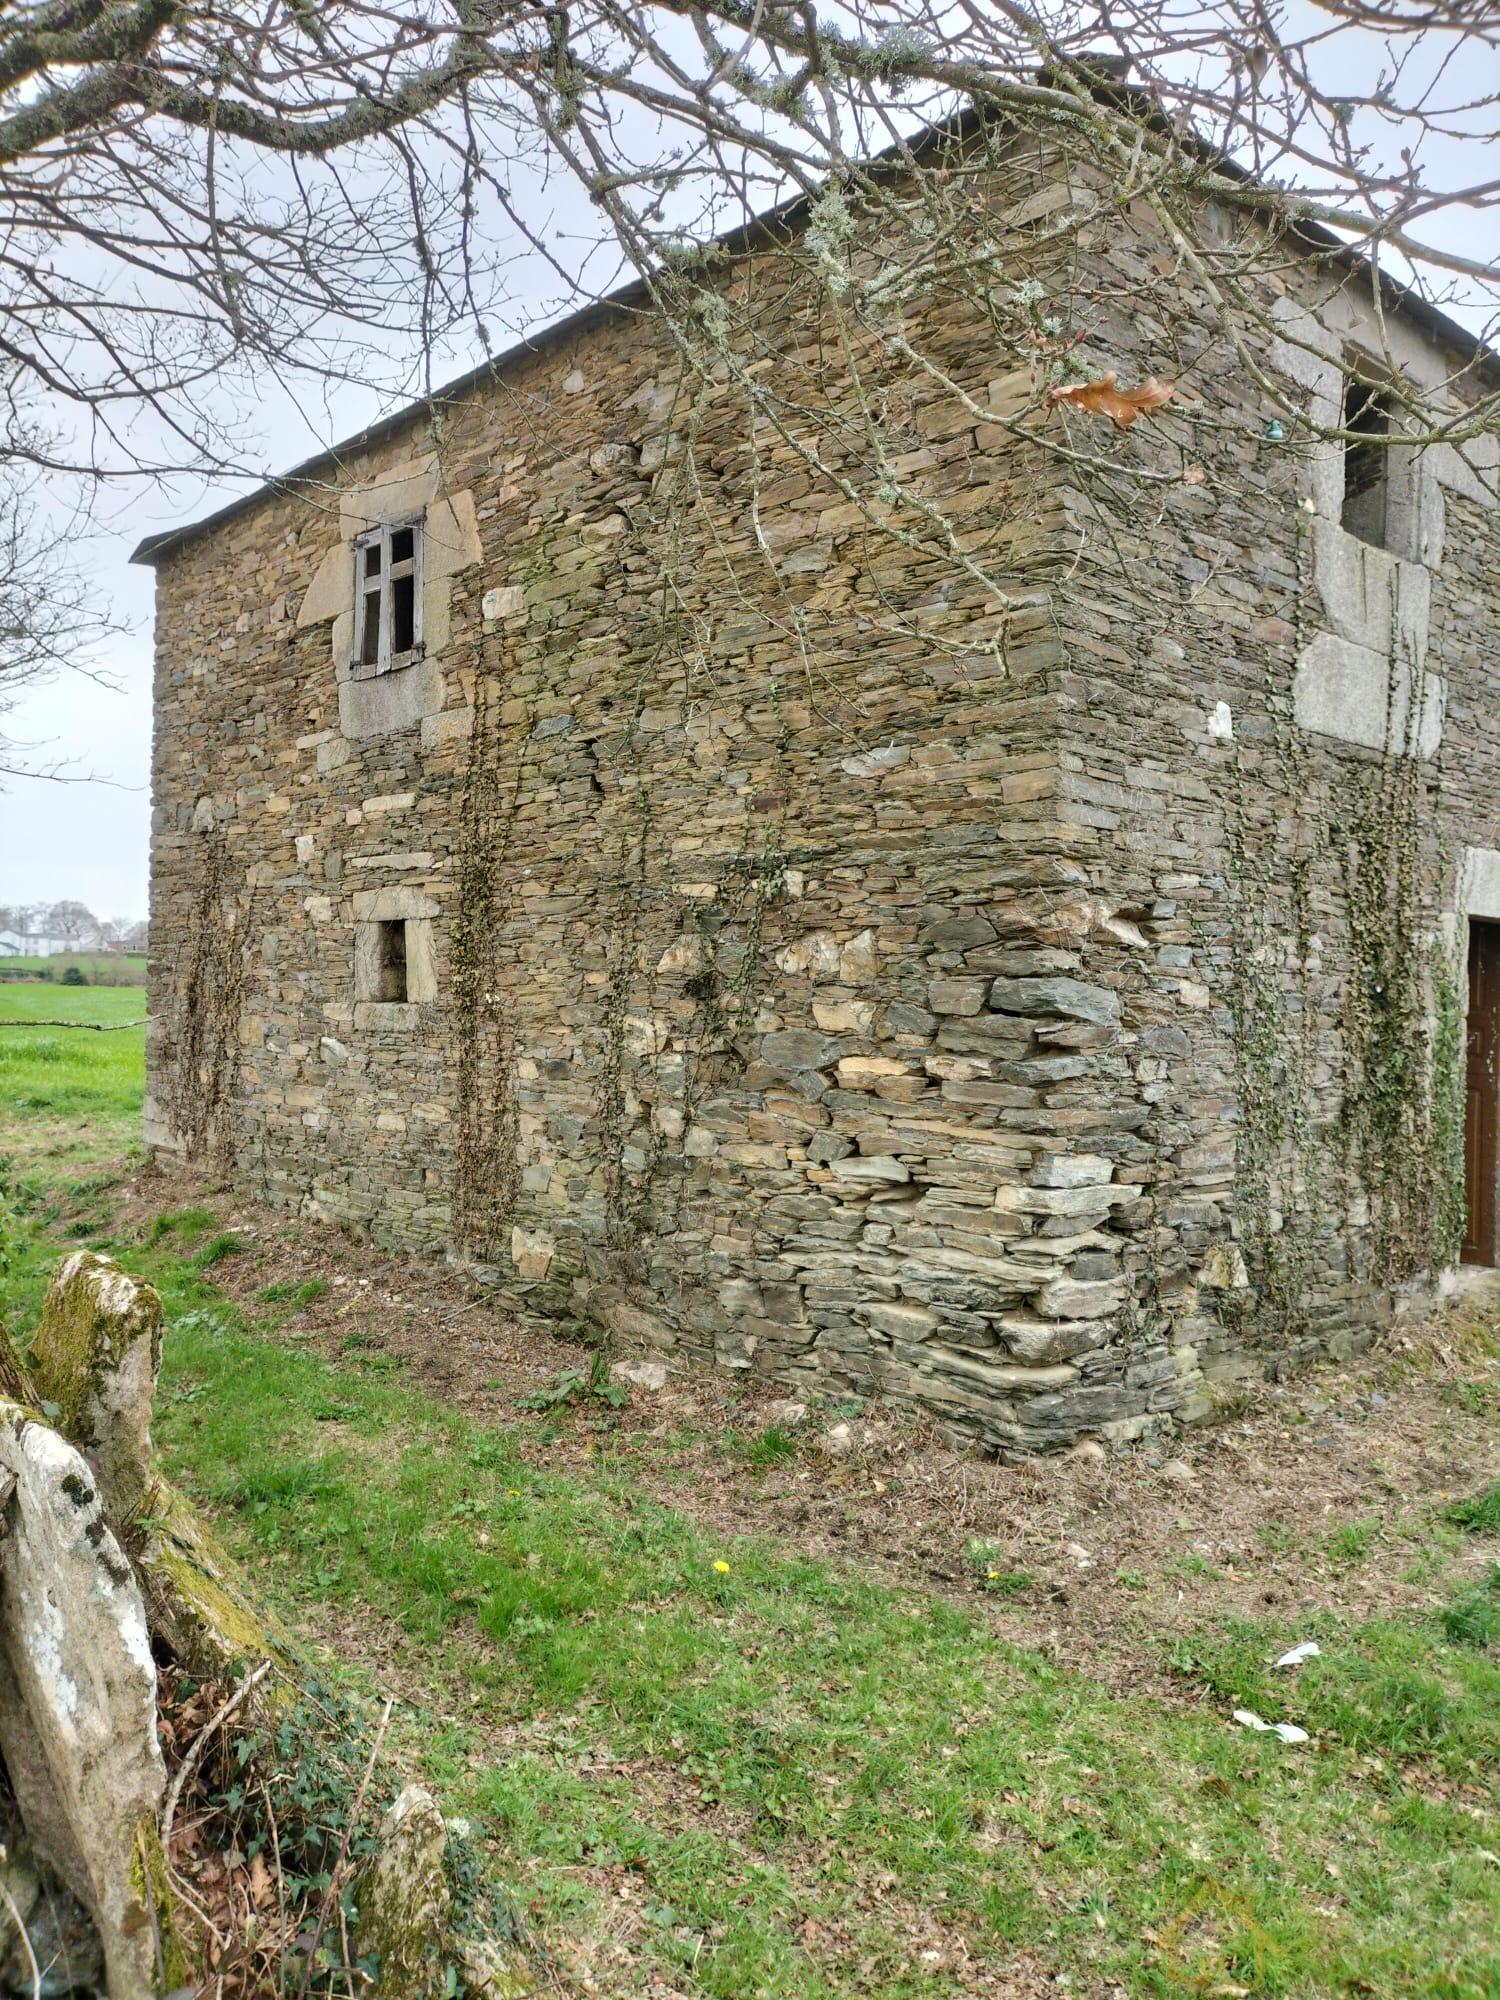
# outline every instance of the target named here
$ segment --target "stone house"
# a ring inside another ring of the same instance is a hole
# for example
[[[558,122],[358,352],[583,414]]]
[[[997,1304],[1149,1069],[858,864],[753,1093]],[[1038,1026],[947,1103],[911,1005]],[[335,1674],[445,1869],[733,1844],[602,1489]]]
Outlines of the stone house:
[[[1458,327],[1389,291],[1307,235],[1286,240],[1228,341],[1208,286],[1175,268],[1146,206],[1016,249],[1038,218],[1078,202],[1089,177],[1042,146],[1014,158],[989,195],[1028,277],[1009,297],[1050,302],[1064,337],[1126,384],[1214,352],[1159,415],[1121,435],[1045,404],[1046,372],[997,361],[992,327],[969,298],[911,308],[956,394],[896,353],[875,369],[905,478],[956,525],[949,552],[890,539],[798,453],[746,420],[732,369],[695,376],[636,290],[581,315],[271,486],[137,551],[158,570],[149,1142],[190,1153],[221,1149],[272,1200],[417,1252],[454,1251],[549,1309],[588,1315],[623,1337],[805,1387],[913,1400],[994,1449],[1025,1449],[1204,1413],[1219,1381],[1357,1347],[1457,1254],[1496,1263],[1500,796],[1494,440],[1368,448],[1361,436],[1402,423],[1402,383],[1459,412],[1495,384],[1490,361]],[[828,295],[787,252],[808,224],[796,211],[741,245],[713,282],[730,302],[768,285],[779,372],[806,405],[845,393],[819,370]],[[1298,436],[1299,412],[1352,432],[1343,444]]]

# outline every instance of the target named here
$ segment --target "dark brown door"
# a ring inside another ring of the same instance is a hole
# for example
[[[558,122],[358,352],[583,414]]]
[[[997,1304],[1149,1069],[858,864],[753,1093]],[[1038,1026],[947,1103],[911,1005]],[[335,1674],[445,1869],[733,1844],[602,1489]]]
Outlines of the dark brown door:
[[[1467,1225],[1461,1256],[1465,1263],[1489,1266],[1500,1264],[1500,1201],[1497,1197],[1497,1172],[1500,1168],[1500,925],[1470,921],[1465,1150]]]

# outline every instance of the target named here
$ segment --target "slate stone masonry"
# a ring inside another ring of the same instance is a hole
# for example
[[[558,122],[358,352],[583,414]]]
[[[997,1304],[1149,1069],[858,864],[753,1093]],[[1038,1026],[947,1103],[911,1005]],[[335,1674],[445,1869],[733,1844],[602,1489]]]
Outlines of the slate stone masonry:
[[[809,1388],[909,1399],[994,1449],[1022,1451],[1204,1414],[1216,1381],[1365,1341],[1392,1308],[1391,1289],[1362,1256],[1357,1204],[1319,1239],[1299,1324],[1272,1343],[1245,1304],[1235,1162],[1244,1127],[1232,1014],[1234,864],[1226,803],[1273,845],[1290,800],[1277,743],[1320,611],[1300,512],[1330,506],[1321,462],[1270,452],[1253,380],[1230,380],[1212,427],[1167,415],[1108,448],[1173,475],[1158,511],[1094,532],[1117,492],[934,391],[908,388],[906,470],[1004,569],[1014,601],[997,651],[994,601],[946,562],[883,542],[791,454],[765,445],[754,477],[774,578],[757,542],[741,407],[695,394],[652,322],[625,314],[548,342],[446,410],[439,449],[423,416],[342,453],[323,491],[272,491],[159,560],[149,1139],[170,1147],[184,1059],[233,1061],[236,1085],[217,1140],[270,1199],[419,1253],[446,1251],[465,1212],[463,1255],[550,1308],[589,1312],[621,1337]],[[1434,456],[1432,493],[1447,519],[1423,640],[1444,686],[1446,747],[1432,762],[1431,928],[1462,951],[1456,855],[1500,847],[1493,494],[1482,473]],[[426,505],[442,552],[426,566],[428,654],[406,683],[352,700],[348,664],[353,535],[394,496]],[[226,854],[220,948],[247,963],[232,1052],[185,1033],[184,951],[211,840]],[[1008,420],[1037,401],[1025,370],[997,375],[981,329],[950,309],[924,335],[978,406]],[[359,927],[395,917],[419,925],[420,978],[402,1005],[356,998]],[[1340,881],[1324,856],[1313,898],[1327,913],[1315,1113],[1338,1114]],[[1162,367],[1148,316],[1102,318],[1090,338],[1129,382]],[[1367,747],[1304,727],[1305,771],[1328,789]],[[1147,224],[1090,254],[1124,291],[1155,249]],[[811,366],[819,327],[788,314],[788,367]],[[1244,336],[1269,369],[1287,328],[1269,313]],[[1411,331],[1413,367],[1448,368],[1427,334]],[[1288,309],[1305,315],[1322,282],[1311,274]],[[1314,688],[1314,719],[1343,712]]]

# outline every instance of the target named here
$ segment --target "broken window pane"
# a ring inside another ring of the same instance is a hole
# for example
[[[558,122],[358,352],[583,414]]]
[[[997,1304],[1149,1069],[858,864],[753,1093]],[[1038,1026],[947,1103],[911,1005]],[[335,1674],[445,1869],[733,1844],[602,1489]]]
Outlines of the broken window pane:
[[[415,581],[412,575],[394,578],[391,585],[391,648],[393,655],[410,651],[415,643]]]
[[[381,620],[381,592],[373,591],[365,595],[362,627],[361,664],[368,666],[377,664],[379,657],[380,626]]]
[[[373,531],[356,544],[357,613],[354,658],[355,667],[367,673],[381,673],[408,664],[421,646],[420,523],[410,522]]]

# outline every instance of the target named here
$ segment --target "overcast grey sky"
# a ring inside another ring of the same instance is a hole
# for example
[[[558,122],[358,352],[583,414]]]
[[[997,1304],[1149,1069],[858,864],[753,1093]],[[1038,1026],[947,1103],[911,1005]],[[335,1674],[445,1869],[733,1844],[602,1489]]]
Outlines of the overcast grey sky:
[[[99,533],[82,551],[108,606],[128,632],[105,647],[99,662],[117,684],[112,690],[71,674],[27,693],[6,720],[7,734],[35,746],[33,757],[66,756],[79,773],[92,772],[113,782],[54,783],[14,778],[0,795],[0,903],[29,903],[77,897],[101,916],[139,917],[147,913],[148,873],[152,572],[129,565],[128,554],[145,533],[202,516],[254,482],[224,482],[215,489],[183,481],[168,488],[144,484],[109,492],[97,505]],[[386,405],[367,387],[350,385],[307,402],[290,390],[266,383],[251,412],[264,473],[286,469],[323,447],[355,433]],[[536,331],[566,311],[558,276],[535,255],[510,265],[508,310],[498,317],[508,332]],[[537,191],[532,226],[543,236],[578,244],[597,227],[597,215],[569,186]],[[1486,149],[1449,142],[1423,145],[1431,180],[1450,185],[1487,176]],[[1491,232],[1491,221],[1454,212],[1431,235],[1474,258],[1496,257],[1494,241],[1472,240],[1477,231]],[[433,367],[438,379],[450,379],[479,358],[478,353],[455,352]],[[1354,89],[1368,79],[1351,73],[1368,65],[1357,61],[1339,88]],[[1464,96],[1480,95],[1484,79],[1465,77]],[[1368,67],[1379,66],[1380,45],[1369,37]],[[392,357],[398,369],[412,358]]]
[[[111,601],[133,627],[132,636],[109,646],[105,663],[120,682],[118,693],[69,677],[27,693],[6,725],[25,743],[43,742],[79,759],[79,768],[108,774],[129,790],[96,785],[60,785],[14,778],[0,795],[0,903],[24,903],[79,898],[100,915],[144,916],[147,898],[148,783],[150,751],[150,577],[128,572],[117,548],[100,551],[100,565]]]
[[[216,484],[182,479],[168,486],[142,481],[108,491],[96,504],[98,531],[80,551],[114,620],[128,630],[101,648],[96,664],[116,685],[102,686],[72,673],[27,691],[5,719],[5,730],[32,764],[67,757],[75,773],[94,773],[109,783],[6,779],[0,793],[0,903],[29,904],[77,897],[99,916],[144,917],[148,901],[153,571],[130,563],[130,553],[146,534],[201,517],[259,482],[247,479]],[[383,397],[366,385],[319,386],[317,396],[267,380],[249,416],[265,476],[283,471],[357,431],[409,397]],[[511,266],[509,310],[494,321],[501,340],[540,330],[568,311],[557,273],[532,256]],[[597,217],[570,186],[537,197],[538,226],[565,232],[597,226]],[[438,381],[452,380],[482,359],[478,349],[444,355],[433,369]],[[404,371],[411,357],[399,356],[391,373]]]

